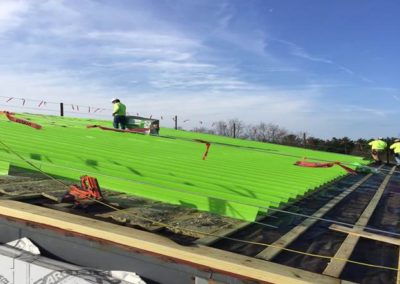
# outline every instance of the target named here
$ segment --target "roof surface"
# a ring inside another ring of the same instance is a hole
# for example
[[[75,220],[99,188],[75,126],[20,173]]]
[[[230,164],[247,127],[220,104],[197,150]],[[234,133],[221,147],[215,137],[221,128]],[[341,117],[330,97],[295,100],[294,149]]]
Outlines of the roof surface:
[[[27,119],[42,125],[43,129],[37,130],[24,125],[8,121],[5,116],[0,118],[0,140],[6,145],[0,144],[0,159],[24,168],[33,169],[27,162],[32,163],[46,173],[76,180],[82,175],[87,174],[97,177],[101,186],[117,191],[174,204],[178,204],[249,221],[254,220],[260,210],[265,211],[270,207],[277,207],[347,173],[343,169],[336,167],[320,169],[299,167],[292,165],[303,157],[320,160],[348,162],[362,162],[362,158],[284,146],[168,129],[161,129],[161,136],[147,136],[139,134],[125,133],[86,128],[87,125],[96,125],[110,126],[112,121],[108,121],[25,114],[21,114],[16,116]],[[202,159],[206,145],[192,140],[199,139],[211,142],[210,152],[206,160]]]

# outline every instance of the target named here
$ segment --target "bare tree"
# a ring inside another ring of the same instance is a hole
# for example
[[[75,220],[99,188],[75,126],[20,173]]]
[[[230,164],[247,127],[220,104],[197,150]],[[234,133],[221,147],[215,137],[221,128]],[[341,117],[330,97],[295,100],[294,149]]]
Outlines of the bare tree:
[[[202,133],[211,134],[215,134],[215,133],[213,129],[211,129],[204,127],[196,127],[191,130],[194,132]]]
[[[282,139],[282,144],[293,146],[297,146],[301,144],[301,141],[297,135],[293,134],[286,134]]]
[[[253,140],[257,140],[257,127],[253,125],[249,124],[244,127],[242,136],[244,139]]]
[[[229,136],[228,130],[228,126],[227,126],[226,122],[221,120],[221,121],[214,122],[213,125],[215,132],[217,135],[228,136]]]
[[[262,122],[261,123],[257,125],[254,127],[255,131],[255,140],[263,142],[267,142],[268,140],[268,126],[266,123]]]
[[[244,123],[238,119],[237,118],[235,119],[230,119],[227,123],[227,127],[228,135],[232,137],[241,137],[244,131]]]
[[[299,146],[302,145],[303,147],[307,147],[308,139],[307,141],[308,133],[304,131],[302,131],[297,134],[297,135],[300,141]]]
[[[275,143],[282,143],[283,138],[288,134],[288,131],[286,129],[282,128],[275,124],[270,124],[272,123],[268,124],[268,131],[269,141]]]
[[[236,118],[225,121],[217,121],[212,124],[212,130],[203,126],[194,128],[192,131],[233,137],[235,132],[236,137],[243,139],[253,140],[263,142],[270,142],[274,143],[300,147],[302,146],[311,149],[347,154],[354,154],[362,156],[369,156],[370,148],[366,139],[359,139],[355,141],[347,137],[339,138],[334,137],[326,140],[311,136],[306,132],[291,133],[277,124],[260,122],[259,124],[253,125],[246,125],[241,121]],[[394,142],[394,138],[391,138],[390,142]]]
[[[264,142],[282,143],[283,140],[286,135],[288,135],[288,131],[286,129],[282,128],[275,124],[270,123],[268,124],[262,122],[254,126],[248,126],[247,131],[247,135],[249,139]]]

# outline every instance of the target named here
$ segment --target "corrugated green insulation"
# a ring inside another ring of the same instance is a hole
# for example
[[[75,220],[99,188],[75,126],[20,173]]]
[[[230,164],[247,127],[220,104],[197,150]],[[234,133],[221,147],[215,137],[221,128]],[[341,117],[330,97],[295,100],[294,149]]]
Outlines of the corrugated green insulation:
[[[128,133],[123,133],[86,128],[87,125],[99,124],[111,127],[111,120],[107,121],[24,114],[16,116],[27,119],[44,126],[42,130],[37,130],[21,124],[10,122],[4,116],[0,116],[0,140],[13,150],[12,151],[0,143],[0,160],[28,169],[33,168],[12,152],[14,151],[49,174],[76,180],[82,175],[87,174],[98,178],[100,186],[121,192],[174,204],[178,204],[223,215],[250,221],[254,220],[259,210],[265,211],[270,207],[276,207],[347,173],[339,167],[325,168],[305,168],[292,165],[303,157],[333,161],[366,163],[358,157],[314,151],[297,148],[168,129],[161,129],[160,137]],[[207,160],[202,159],[205,149],[205,144],[191,141],[191,139],[201,139],[212,143]]]
[[[9,174],[9,170],[10,164],[7,162],[1,161],[0,159],[0,176],[4,175],[8,175]]]

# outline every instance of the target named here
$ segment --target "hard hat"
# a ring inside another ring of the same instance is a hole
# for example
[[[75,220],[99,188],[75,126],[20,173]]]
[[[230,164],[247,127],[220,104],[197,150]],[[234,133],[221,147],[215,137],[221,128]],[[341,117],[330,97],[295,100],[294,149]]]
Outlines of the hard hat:
[[[115,101],[118,100],[118,98],[114,98],[110,101],[113,102]]]

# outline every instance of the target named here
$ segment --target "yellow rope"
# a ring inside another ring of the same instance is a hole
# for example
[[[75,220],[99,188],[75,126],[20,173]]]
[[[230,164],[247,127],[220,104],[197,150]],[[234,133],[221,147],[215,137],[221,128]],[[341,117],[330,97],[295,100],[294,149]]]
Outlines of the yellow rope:
[[[136,217],[150,222],[154,224],[163,226],[169,229],[180,231],[184,231],[212,237],[217,237],[223,239],[240,242],[248,244],[257,245],[266,247],[270,247],[290,252],[312,257],[323,258],[321,259],[337,260],[346,262],[365,266],[370,267],[390,270],[395,271],[400,271],[400,269],[396,268],[378,265],[355,261],[347,259],[328,256],[317,254],[309,253],[288,248],[276,245],[257,242],[238,239],[230,237],[223,236],[219,236],[215,234],[203,232],[195,230],[182,228],[171,225],[144,217],[140,216],[134,216]]]

